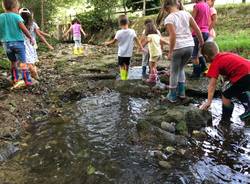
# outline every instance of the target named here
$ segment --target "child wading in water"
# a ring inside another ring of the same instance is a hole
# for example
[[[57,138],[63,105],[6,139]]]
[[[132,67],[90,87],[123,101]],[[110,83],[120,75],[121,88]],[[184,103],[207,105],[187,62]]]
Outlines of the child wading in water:
[[[8,58],[11,62],[11,71],[12,79],[14,84],[14,88],[20,86],[19,82],[23,81],[19,81],[18,62],[19,61],[21,62],[20,66],[22,71],[22,77],[24,81],[26,86],[32,85],[32,82],[29,71],[27,66],[23,33],[24,33],[32,45],[33,43],[34,45],[34,40],[25,26],[23,22],[24,22],[22,18],[18,13],[19,8],[19,4],[17,0],[3,0],[2,4],[4,9],[5,9],[5,13],[1,14],[0,17],[0,41],[2,42]]]
[[[75,43],[74,50],[74,54],[76,55],[81,54],[83,53],[83,49],[81,43],[81,32],[85,38],[87,34],[86,34],[82,28],[82,27],[79,20],[76,17],[72,22],[72,24],[68,31],[64,34],[64,37],[66,37],[69,33],[71,30],[73,34],[73,39]]]
[[[117,32],[114,39],[105,43],[106,46],[113,44],[117,42],[118,42],[118,63],[120,71],[120,76],[121,80],[127,80],[128,78],[128,72],[131,58],[133,54],[134,43],[134,39],[136,41],[139,46],[141,50],[144,50],[134,30],[133,29],[129,29],[129,21],[127,17],[128,16],[122,15],[119,19],[119,24],[121,28],[121,30],[117,31]]]
[[[209,30],[210,12],[210,8],[208,4],[207,5],[206,0],[193,0],[191,1],[196,3],[196,4],[193,9],[193,18],[194,18],[202,33],[202,35],[205,42],[209,37]],[[198,38],[195,32],[193,32],[193,34],[195,45],[192,57],[193,59],[193,73],[192,77],[197,78],[199,78],[201,74],[207,70],[205,58],[201,55],[200,51],[200,47]]]
[[[35,45],[31,45],[27,37],[24,34],[25,39],[25,43],[24,41],[26,54],[26,59],[28,66],[29,69],[31,73],[32,78],[36,79],[40,78],[38,76],[37,69],[35,65],[35,64],[38,60],[38,57],[35,46],[36,44],[35,37],[36,33],[40,38],[47,46],[48,48],[52,50],[53,48],[40,33],[38,25],[33,21],[32,16],[29,10],[25,8],[23,8],[19,10],[19,12],[21,16],[24,20],[24,23],[26,27],[29,31],[33,38],[35,42]]]
[[[189,60],[191,58],[194,46],[194,42],[190,28],[191,27],[195,31],[199,41],[200,45],[203,45],[204,43],[201,32],[198,26],[191,15],[191,14],[183,10],[179,10],[180,5],[178,1],[174,0],[165,0],[164,7],[165,11],[169,14],[165,20],[164,24],[165,24],[170,36],[170,48],[168,56],[168,59],[171,60],[170,69],[170,79],[169,92],[166,98],[171,102],[177,102],[177,96],[181,98],[186,98],[185,91],[185,79],[186,81],[184,67]]]
[[[147,41],[143,44],[148,44],[149,55],[150,67],[150,73],[149,78],[147,81],[147,82],[152,83],[156,83],[157,79],[157,62],[161,59],[162,55],[161,42],[167,44],[161,37],[158,30],[157,30],[155,26],[152,22],[146,24],[145,34],[146,38]]]

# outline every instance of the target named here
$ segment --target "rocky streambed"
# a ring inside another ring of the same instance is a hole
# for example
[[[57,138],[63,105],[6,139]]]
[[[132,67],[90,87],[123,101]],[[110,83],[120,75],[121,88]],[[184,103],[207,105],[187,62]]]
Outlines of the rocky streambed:
[[[85,55],[76,57],[71,55],[71,47],[67,45],[59,45],[55,53],[45,53],[41,54],[39,66],[41,77],[39,84],[29,89],[14,91],[9,90],[8,83],[2,75],[0,98],[1,102],[0,159],[0,183],[51,183],[55,184],[82,183],[248,183],[250,179],[250,158],[249,127],[239,120],[238,116],[243,110],[242,105],[237,105],[233,119],[234,123],[232,127],[226,129],[217,125],[221,114],[221,100],[214,100],[212,112],[201,111],[198,107],[206,96],[206,87],[208,83],[207,79],[195,80],[188,79],[187,91],[189,98],[184,101],[179,101],[175,106],[163,101],[166,94],[165,85],[169,79],[165,75],[161,75],[161,81],[155,86],[151,86],[140,80],[140,68],[134,66],[140,65],[140,55],[136,54],[128,81],[116,81],[116,57],[114,50],[103,47],[85,45]],[[161,73],[169,64],[165,61],[158,66]],[[191,72],[188,66],[187,73]]]

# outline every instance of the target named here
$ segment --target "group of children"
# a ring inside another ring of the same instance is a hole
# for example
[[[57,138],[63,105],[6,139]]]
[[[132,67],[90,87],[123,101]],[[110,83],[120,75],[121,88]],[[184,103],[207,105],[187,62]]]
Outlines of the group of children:
[[[127,80],[129,67],[133,51],[134,41],[135,40],[143,53],[142,72],[144,78],[146,75],[147,64],[149,60],[149,77],[146,82],[155,83],[157,79],[157,62],[161,59],[162,55],[163,43],[169,44],[169,52],[167,57],[170,62],[170,77],[169,92],[166,99],[174,104],[178,98],[182,99],[186,98],[185,89],[186,80],[184,67],[192,57],[193,63],[193,73],[192,77],[199,78],[202,73],[207,71],[207,75],[211,80],[208,90],[208,101],[201,106],[201,109],[207,109],[211,104],[215,89],[218,75],[223,75],[230,79],[232,86],[223,93],[223,111],[222,120],[230,120],[233,110],[233,106],[231,100],[234,97],[239,97],[245,108],[246,112],[239,117],[243,120],[250,116],[250,63],[245,59],[231,53],[219,53],[218,47],[214,41],[216,35],[214,29],[217,19],[217,13],[214,7],[214,0],[194,0],[195,4],[192,15],[183,9],[181,2],[177,0],[165,0],[163,7],[168,15],[164,21],[164,24],[169,35],[169,43],[162,39],[161,34],[156,28],[153,21],[149,19],[145,21],[145,29],[142,38],[140,42],[134,30],[129,28],[129,22],[128,17],[124,15],[120,17],[119,21],[121,28],[116,34],[115,38],[110,41],[105,43],[105,45],[111,45],[118,41],[118,62],[120,70],[120,74],[121,80]],[[207,69],[206,61],[211,62],[211,66]],[[203,48],[201,53],[201,48]]]
[[[5,11],[5,13],[0,14],[0,40],[3,46],[8,58],[11,62],[11,74],[12,80],[14,87],[18,87],[24,82],[26,86],[32,85],[32,78],[37,79],[39,78],[35,64],[38,60],[37,52],[36,51],[37,47],[36,40],[36,35],[47,45],[49,49],[54,49],[46,40],[44,36],[47,36],[47,34],[41,31],[38,26],[34,21],[32,13],[28,9],[24,8],[20,9],[20,6],[18,0],[3,0],[2,5]],[[22,80],[20,80],[19,71],[19,67],[20,65],[22,76]]]

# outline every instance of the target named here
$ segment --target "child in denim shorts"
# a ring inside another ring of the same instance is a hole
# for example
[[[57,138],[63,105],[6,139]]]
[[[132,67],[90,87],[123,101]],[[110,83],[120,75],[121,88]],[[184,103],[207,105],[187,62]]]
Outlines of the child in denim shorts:
[[[26,60],[24,40],[23,33],[28,37],[32,44],[34,44],[34,42],[29,32],[23,23],[23,20],[19,14],[18,15],[19,4],[17,0],[3,0],[2,4],[5,11],[5,13],[0,14],[0,40],[2,43],[8,58],[11,62],[11,73],[14,86],[14,88],[16,84],[18,87],[19,77],[17,66],[18,61],[22,62],[21,63],[20,65],[22,72],[22,77],[24,81],[26,86],[32,85],[32,82],[29,71],[27,67]]]

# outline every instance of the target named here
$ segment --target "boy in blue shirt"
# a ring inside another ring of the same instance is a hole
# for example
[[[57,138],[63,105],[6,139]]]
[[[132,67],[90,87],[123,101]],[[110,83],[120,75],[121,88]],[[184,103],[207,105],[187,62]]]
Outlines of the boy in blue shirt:
[[[28,37],[32,44],[34,44],[34,42],[29,32],[25,26],[23,22],[24,22],[21,16],[18,14],[19,4],[18,0],[3,0],[2,5],[5,11],[5,13],[0,14],[0,40],[2,43],[5,51],[8,58],[11,62],[11,72],[13,83],[15,84],[14,87],[18,85],[19,79],[17,65],[18,61],[20,61],[21,62],[20,67],[22,71],[22,77],[24,81],[26,86],[32,85],[32,81],[27,67],[26,60],[24,41],[23,33]]]

